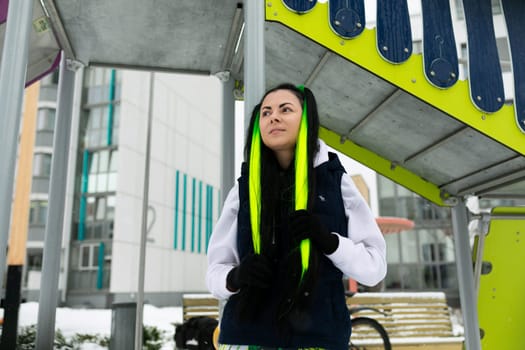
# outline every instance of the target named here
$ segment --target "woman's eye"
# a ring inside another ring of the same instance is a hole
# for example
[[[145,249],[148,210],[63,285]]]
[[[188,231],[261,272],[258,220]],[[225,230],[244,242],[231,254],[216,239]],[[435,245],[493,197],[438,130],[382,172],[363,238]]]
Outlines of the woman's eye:
[[[263,117],[267,116],[271,114],[269,111],[263,111],[262,114]]]

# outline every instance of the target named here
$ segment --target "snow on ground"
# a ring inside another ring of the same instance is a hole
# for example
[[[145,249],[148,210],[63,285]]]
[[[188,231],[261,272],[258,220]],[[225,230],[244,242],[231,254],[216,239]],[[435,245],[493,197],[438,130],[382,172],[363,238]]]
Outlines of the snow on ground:
[[[78,333],[95,335],[110,336],[111,330],[112,309],[107,309],[57,308],[56,315],[56,328],[60,330],[67,339]],[[166,332],[165,336],[166,341],[161,350],[174,349],[174,340],[173,342],[174,328],[173,323],[182,323],[182,307],[164,307],[160,308],[150,305],[145,305],[143,317],[145,326],[154,326]],[[38,303],[34,302],[20,304],[19,325],[21,327],[32,325],[37,323]],[[463,327],[460,309],[453,309],[451,315],[454,335],[463,335]],[[102,350],[107,349],[94,344],[85,344],[81,350]],[[0,308],[0,317],[3,317],[3,310]]]
[[[99,309],[57,308],[56,315],[56,329],[59,329],[67,339],[78,333],[95,335],[110,336],[111,330],[112,309]],[[182,323],[182,307],[164,307],[160,308],[150,305],[145,305],[143,315],[144,325],[149,326],[155,326],[161,330],[166,331],[165,338],[170,340],[161,349],[174,349],[173,334],[174,336],[174,328],[173,323]],[[29,326],[37,323],[38,307],[38,303],[34,302],[20,304],[19,319],[19,327]],[[86,350],[97,350],[105,348],[92,344],[87,344],[81,349]],[[3,312],[1,308],[0,318]]]

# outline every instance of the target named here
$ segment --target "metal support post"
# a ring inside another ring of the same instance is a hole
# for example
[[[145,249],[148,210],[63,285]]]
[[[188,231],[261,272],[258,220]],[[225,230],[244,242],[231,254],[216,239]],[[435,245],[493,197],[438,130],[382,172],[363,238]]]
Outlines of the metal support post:
[[[471,252],[469,240],[468,227],[467,210],[464,199],[460,198],[457,205],[452,208],[452,221],[455,241],[456,261],[458,274],[460,298],[461,306],[464,322],[466,350],[481,350],[479,325],[477,309],[477,299],[475,296],[474,281]]]
[[[33,6],[33,0],[9,1],[8,12],[0,70],[0,192],[0,277],[4,276],[6,261],[7,244],[9,233],[9,225],[11,217],[11,211],[13,191],[13,185],[20,121],[28,58],[29,43]]]
[[[264,38],[265,6],[265,2],[261,1],[245,0],[243,5],[244,11],[245,24],[244,37],[244,96],[245,128],[248,128],[252,110],[259,100],[263,95],[265,91],[265,61]]]
[[[59,298],[58,287],[59,279],[64,217],[68,162],[71,128],[71,117],[74,92],[75,72],[67,68],[67,60],[63,55],[60,67],[57,108],[54,133],[53,150],[50,181],[48,213],[46,223],[43,256],[41,287],[39,299],[39,305],[36,344],[36,349],[52,349],[54,343],[56,310]]]
[[[148,224],[147,220],[149,196],[149,183],[150,163],[151,133],[153,114],[154,92],[154,85],[155,73],[151,71],[150,75],[149,92],[146,137],[145,162],[143,191],[142,214],[142,219],[139,254],[139,264],[137,302],[135,328],[135,349],[142,349],[143,337],[143,313],[144,291],[145,264],[146,262],[146,249]]]
[[[221,197],[221,206],[230,190],[234,186],[235,158],[235,101],[233,93],[235,86],[234,80],[230,78],[228,81],[223,82],[223,107],[222,130],[222,152]]]

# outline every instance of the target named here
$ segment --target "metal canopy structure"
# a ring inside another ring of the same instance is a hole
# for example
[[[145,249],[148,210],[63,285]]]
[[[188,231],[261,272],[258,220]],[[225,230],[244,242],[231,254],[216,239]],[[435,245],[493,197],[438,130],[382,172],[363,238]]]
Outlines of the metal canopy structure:
[[[457,58],[454,45],[442,38],[452,39],[448,1],[428,1],[423,4],[425,28],[438,40],[424,43],[424,54],[413,54],[406,20],[408,13],[396,13],[396,21],[384,15],[398,10],[387,8],[393,1],[379,1],[378,28],[364,29],[362,1],[331,1],[319,3],[313,0],[260,0],[260,6],[265,8],[263,68],[266,87],[287,81],[309,86],[317,97],[321,121],[321,136],[328,144],[387,177],[439,205],[452,205],[460,291],[465,320],[468,349],[479,349],[478,327],[468,238],[466,234],[467,220],[464,196],[469,195],[525,198],[525,136],[522,131],[524,93],[516,87],[516,103],[503,105],[504,98],[498,89],[501,73],[496,53],[496,64],[488,59],[494,48],[490,0],[475,1],[464,0],[465,15],[469,28],[469,66],[482,69],[471,71],[471,81],[457,81]],[[244,69],[243,7],[241,0],[159,0],[146,2],[137,0],[87,1],[79,0],[34,0],[35,8],[42,10],[56,40],[41,46],[42,51],[60,47],[68,60],[93,65],[215,75],[221,79],[245,80]],[[511,50],[516,86],[521,86],[522,44],[523,25],[516,19],[525,9],[522,0],[502,0],[509,34],[516,50]],[[0,30],[5,12],[0,11]],[[439,5],[428,14],[430,4]],[[486,66],[479,62],[478,58],[487,59]],[[0,0],[0,9],[6,4],[8,0]],[[28,73],[34,68],[29,61]]]
[[[500,195],[525,196],[525,137],[514,124],[513,105],[506,105],[496,113],[489,114],[479,110],[470,101],[468,83],[461,81],[446,91],[431,85],[423,74],[422,55],[412,55],[406,63],[394,65],[382,60],[376,50],[374,32],[367,29],[355,39],[342,38],[329,28],[326,18],[328,4],[318,3],[310,13],[302,16],[288,10],[280,0],[266,1],[265,45],[266,55],[266,87],[286,81],[308,85],[318,98],[323,138],[334,147],[437,204],[444,205],[450,197],[474,194],[494,196]],[[242,2],[233,0],[202,1],[188,0],[159,0],[152,3],[135,0],[94,1],[42,0],[58,41],[68,57],[87,65],[99,65],[215,75],[241,80],[243,76],[243,25]]]

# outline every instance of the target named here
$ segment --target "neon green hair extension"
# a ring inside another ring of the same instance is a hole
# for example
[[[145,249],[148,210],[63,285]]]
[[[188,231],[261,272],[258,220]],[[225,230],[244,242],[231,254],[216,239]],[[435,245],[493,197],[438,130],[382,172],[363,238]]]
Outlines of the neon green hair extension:
[[[250,213],[250,217],[253,245],[255,254],[260,254],[261,250],[260,241],[260,223],[261,201],[261,183],[260,179],[261,167],[261,140],[259,122],[260,113],[257,113],[254,123],[250,152],[249,171],[249,191]]]
[[[307,113],[306,98],[303,104],[303,109],[296,146],[295,155],[295,210],[300,210],[307,209],[308,199],[308,128]],[[310,239],[306,239],[301,241],[300,245],[301,261],[302,267],[301,278],[301,282],[309,266],[310,248]],[[304,93],[304,86],[298,86],[298,89]]]
[[[259,122],[260,115],[257,113],[254,125],[251,142],[249,168],[249,188],[250,216],[254,254],[260,254],[261,250],[260,235],[261,190],[261,183],[260,179],[261,171],[261,140]],[[299,130],[295,153],[295,210],[307,209],[308,199],[308,129],[306,99],[305,99]],[[301,282],[309,266],[310,248],[310,239],[305,239],[300,243],[301,263],[302,267],[301,278]],[[304,86],[298,86],[298,89],[304,93]]]

